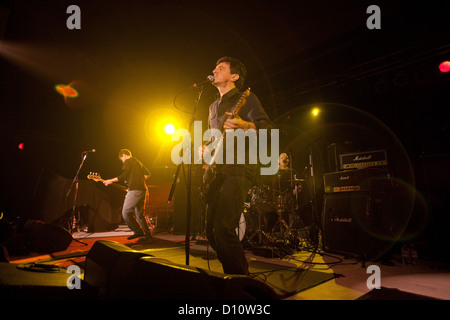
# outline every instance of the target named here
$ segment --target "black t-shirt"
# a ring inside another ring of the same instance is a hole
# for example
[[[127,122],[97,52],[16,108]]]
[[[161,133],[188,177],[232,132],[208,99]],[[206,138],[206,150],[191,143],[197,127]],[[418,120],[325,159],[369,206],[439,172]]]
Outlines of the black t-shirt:
[[[149,171],[136,157],[132,157],[124,161],[122,168],[122,174],[116,178],[118,178],[119,182],[123,182],[128,185],[128,190],[146,190],[144,175],[150,175]]]

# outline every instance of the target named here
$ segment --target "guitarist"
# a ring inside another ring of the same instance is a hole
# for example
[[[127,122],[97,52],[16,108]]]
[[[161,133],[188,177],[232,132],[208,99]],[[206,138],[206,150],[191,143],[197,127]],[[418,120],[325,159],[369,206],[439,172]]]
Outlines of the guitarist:
[[[207,205],[206,222],[206,233],[209,242],[217,254],[219,260],[222,264],[224,273],[231,274],[241,274],[248,275],[248,265],[242,245],[235,231],[238,225],[248,191],[252,186],[256,171],[256,165],[244,164],[238,164],[235,160],[233,164],[217,164],[215,168],[216,175],[211,185],[206,201]],[[252,129],[256,130],[264,128],[270,129],[271,122],[257,97],[252,93],[248,96],[245,104],[240,110],[238,114],[232,117],[232,109],[239,100],[241,95],[239,91],[242,87],[247,74],[246,68],[241,61],[230,57],[222,57],[217,62],[213,71],[214,79],[212,83],[218,90],[217,99],[210,105],[209,110],[208,124],[210,128],[222,130],[227,129],[240,129],[247,130]],[[207,146],[202,146],[198,152],[201,157]],[[224,156],[226,151],[226,144],[224,150]],[[248,156],[248,145],[246,151]]]
[[[144,214],[144,202],[147,189],[145,182],[150,176],[149,170],[136,158],[132,156],[131,151],[127,149],[122,149],[119,153],[119,159],[123,162],[122,173],[117,177],[103,181],[105,186],[118,182],[125,182],[128,186],[128,190],[124,200],[122,211],[122,216],[125,222],[134,234],[129,236],[128,241],[139,237],[138,242],[150,242],[152,239],[151,233]]]

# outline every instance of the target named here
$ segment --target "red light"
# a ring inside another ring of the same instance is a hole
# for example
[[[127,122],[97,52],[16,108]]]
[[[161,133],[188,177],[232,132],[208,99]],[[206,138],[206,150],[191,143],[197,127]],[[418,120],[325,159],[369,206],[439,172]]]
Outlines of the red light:
[[[19,149],[22,150],[24,149],[24,143],[20,143],[18,146]]]
[[[450,61],[445,61],[443,62],[439,65],[439,67],[440,71],[444,73],[445,72],[449,72],[450,70]]]

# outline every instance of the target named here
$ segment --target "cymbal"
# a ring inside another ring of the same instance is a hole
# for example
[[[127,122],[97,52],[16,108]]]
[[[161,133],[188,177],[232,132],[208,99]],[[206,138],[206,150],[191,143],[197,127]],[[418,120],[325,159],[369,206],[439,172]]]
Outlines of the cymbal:
[[[290,179],[287,181],[291,182],[289,181],[298,182],[302,182],[307,180],[305,179]]]

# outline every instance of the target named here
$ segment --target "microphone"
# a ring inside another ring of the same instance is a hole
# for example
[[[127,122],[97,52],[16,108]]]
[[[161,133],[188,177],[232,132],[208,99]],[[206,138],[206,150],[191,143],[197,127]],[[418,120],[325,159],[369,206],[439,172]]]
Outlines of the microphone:
[[[206,80],[203,81],[199,83],[195,83],[191,86],[194,87],[198,87],[203,85],[207,83],[210,83],[214,81],[214,76],[212,75],[208,75]]]
[[[93,150],[83,151],[83,154],[92,153],[96,152],[96,149],[91,149]]]

